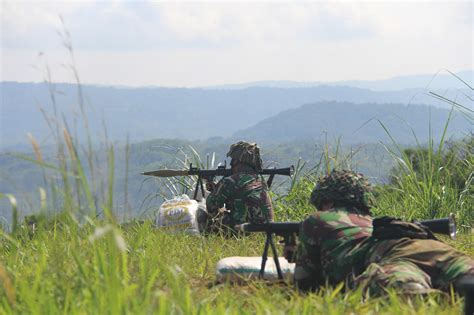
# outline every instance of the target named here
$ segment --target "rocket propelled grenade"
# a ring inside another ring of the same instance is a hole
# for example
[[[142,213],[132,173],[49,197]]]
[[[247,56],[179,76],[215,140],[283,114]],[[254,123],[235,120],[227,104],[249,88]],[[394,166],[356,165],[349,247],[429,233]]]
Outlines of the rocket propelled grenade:
[[[201,169],[194,167],[190,164],[189,170],[179,170],[167,169],[144,172],[141,174],[146,176],[167,177],[190,176],[198,176],[194,195],[193,199],[196,199],[198,194],[199,189],[201,189],[203,197],[205,197],[205,192],[203,182],[203,180],[210,181],[214,180],[215,177],[220,176],[227,177],[232,175],[232,169],[226,167],[226,165],[220,166],[213,170]],[[275,175],[293,176],[294,171],[294,167],[292,164],[290,167],[284,168],[271,168],[263,169],[257,173],[261,175],[269,175],[267,182],[267,186],[270,187],[273,181]]]

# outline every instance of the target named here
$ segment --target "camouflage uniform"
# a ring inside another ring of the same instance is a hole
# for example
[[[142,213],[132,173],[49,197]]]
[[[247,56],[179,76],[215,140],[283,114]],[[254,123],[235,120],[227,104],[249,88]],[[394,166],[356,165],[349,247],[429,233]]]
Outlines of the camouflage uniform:
[[[300,242],[297,251],[296,258],[295,281],[300,289],[316,289],[327,282],[333,285],[345,280],[348,276],[361,267],[357,267],[364,258],[369,247],[366,241],[372,232],[372,221],[369,215],[358,214],[345,207],[337,207],[328,211],[318,211],[307,218],[302,225],[299,236]]]
[[[377,294],[384,291],[384,288],[396,288],[408,293],[425,293],[436,289],[447,291],[461,276],[474,275],[474,260],[468,256],[456,250],[450,246],[437,240],[427,239],[417,239],[404,238],[389,240],[377,241],[367,254],[365,258],[366,270],[354,279],[354,286],[361,286],[372,294]]]
[[[370,185],[361,175],[348,171],[334,171],[320,180],[312,194],[311,201],[320,209],[326,200],[336,203],[333,209],[315,212],[303,222],[300,232],[300,241],[296,258],[295,281],[300,289],[315,289],[326,283],[334,285],[344,281],[352,287],[361,287],[372,294],[381,294],[388,288],[395,288],[407,293],[421,293],[436,289],[446,290],[461,276],[474,273],[474,260],[468,256],[437,240],[404,238],[380,240],[372,236],[372,220],[369,207],[373,204]]]
[[[223,178],[209,195],[206,201],[208,219],[204,228],[208,232],[213,232],[228,228],[245,222],[258,223],[267,223],[273,221],[273,209],[266,182],[258,172],[262,167],[258,146],[254,144],[241,141],[232,145],[227,156],[232,157],[232,163],[238,161],[240,164],[238,172],[228,177]]]

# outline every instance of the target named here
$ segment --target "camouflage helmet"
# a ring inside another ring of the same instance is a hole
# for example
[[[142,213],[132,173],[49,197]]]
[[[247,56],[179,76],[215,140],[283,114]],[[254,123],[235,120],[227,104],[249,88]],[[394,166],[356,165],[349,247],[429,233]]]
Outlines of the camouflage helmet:
[[[323,177],[317,182],[316,186],[312,192],[310,199],[311,203],[317,208],[320,209],[325,201],[333,201],[336,206],[349,206],[354,207],[367,213],[370,213],[370,209],[374,204],[374,198],[372,192],[373,191],[372,187],[366,178],[362,175],[349,170],[333,170],[331,173]]]
[[[256,143],[252,143],[244,141],[239,141],[239,142],[232,144],[227,154],[227,157],[231,157],[232,159],[251,166],[256,170],[259,171],[262,169],[262,161],[260,155],[260,149]]]

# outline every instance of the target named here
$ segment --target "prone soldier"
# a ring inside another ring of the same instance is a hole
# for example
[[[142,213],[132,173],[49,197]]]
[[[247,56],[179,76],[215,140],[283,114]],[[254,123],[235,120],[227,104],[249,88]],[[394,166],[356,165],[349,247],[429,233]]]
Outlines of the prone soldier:
[[[453,285],[455,290],[461,278],[474,275],[474,260],[437,239],[426,229],[413,223],[387,219],[373,220],[369,209],[375,205],[370,183],[362,175],[349,171],[334,171],[319,180],[311,195],[311,202],[318,210],[303,222],[299,234],[300,241],[296,254],[295,283],[302,290],[316,289],[324,284],[335,285],[343,281],[350,287],[362,287],[365,292],[375,295],[385,293],[386,289],[393,288],[405,293],[426,293],[436,289],[447,290]]]

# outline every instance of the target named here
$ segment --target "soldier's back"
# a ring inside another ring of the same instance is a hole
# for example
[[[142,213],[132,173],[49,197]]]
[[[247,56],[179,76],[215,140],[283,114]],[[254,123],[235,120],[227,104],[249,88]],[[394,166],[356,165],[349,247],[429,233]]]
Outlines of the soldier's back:
[[[232,205],[231,214],[233,219],[238,223],[250,222],[253,223],[265,223],[273,221],[273,206],[269,195],[267,186],[262,176],[251,170],[240,172],[231,176],[228,180],[231,181],[234,187],[230,202]]]
[[[343,206],[325,211],[317,211],[306,219],[303,223],[302,229],[300,233],[300,242],[308,249],[305,251],[319,257],[307,257],[314,261],[319,261],[324,277],[329,283],[334,284],[344,280],[353,270],[355,266],[359,266],[363,264],[365,255],[370,246],[366,241],[372,234],[372,219],[369,215],[365,215],[352,212]]]

